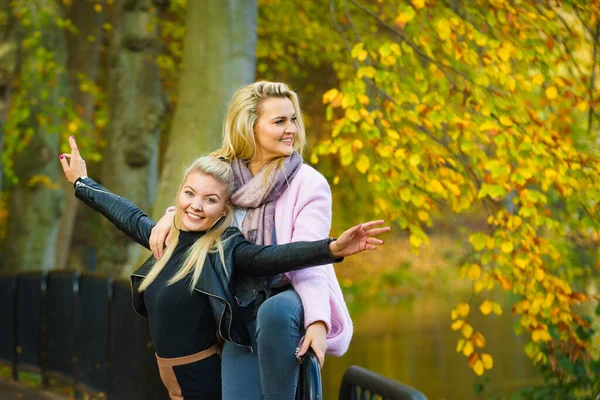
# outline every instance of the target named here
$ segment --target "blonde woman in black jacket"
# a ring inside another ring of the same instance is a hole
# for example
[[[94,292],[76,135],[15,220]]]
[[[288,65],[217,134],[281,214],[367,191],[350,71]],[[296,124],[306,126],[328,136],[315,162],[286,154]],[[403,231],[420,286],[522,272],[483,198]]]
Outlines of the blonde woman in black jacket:
[[[276,246],[258,246],[246,240],[238,229],[229,227],[233,212],[228,198],[233,190],[233,174],[229,164],[214,157],[199,157],[187,170],[176,198],[175,236],[157,262],[152,256],[131,276],[134,305],[137,313],[149,319],[151,336],[155,350],[161,378],[172,399],[221,399],[221,373],[218,341],[222,339],[241,346],[249,346],[249,335],[244,323],[237,315],[238,310],[232,290],[232,282],[236,276],[270,276],[302,268],[341,261],[345,257],[367,250],[374,250],[384,242],[372,236],[389,231],[390,227],[378,227],[385,221],[374,221],[358,225],[344,232],[337,241],[329,239],[312,242],[299,242]],[[88,177],[85,162],[80,155],[73,137],[70,137],[71,154],[61,154],[61,163],[67,179],[74,184],[76,196],[111,221],[118,228],[144,247],[149,248],[149,238],[155,222],[129,201],[112,193]]]

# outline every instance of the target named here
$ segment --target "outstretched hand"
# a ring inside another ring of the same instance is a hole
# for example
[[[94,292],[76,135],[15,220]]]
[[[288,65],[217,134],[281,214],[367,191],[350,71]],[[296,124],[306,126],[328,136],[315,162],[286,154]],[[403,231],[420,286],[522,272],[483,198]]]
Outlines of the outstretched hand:
[[[79,178],[83,176],[87,176],[87,171],[85,161],[81,157],[78,150],[76,142],[72,135],[69,139],[69,144],[71,148],[71,154],[60,154],[60,161],[67,180],[71,183],[73,183]]]
[[[367,250],[376,250],[378,245],[383,245],[384,241],[374,237],[380,234],[391,231],[391,227],[385,227],[375,228],[384,224],[385,220],[378,220],[359,224],[345,231],[337,240],[330,243],[329,248],[331,255],[335,258],[347,257],[361,252]]]

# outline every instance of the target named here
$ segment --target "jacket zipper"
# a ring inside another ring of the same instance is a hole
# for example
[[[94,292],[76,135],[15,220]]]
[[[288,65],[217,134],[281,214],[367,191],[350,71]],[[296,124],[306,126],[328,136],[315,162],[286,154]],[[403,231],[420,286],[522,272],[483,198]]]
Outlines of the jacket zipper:
[[[83,180],[80,180],[75,183],[76,189],[82,187],[84,187],[97,192],[106,194],[111,195],[116,197],[121,198],[121,197],[111,192],[100,190],[92,187],[84,183]]]
[[[220,297],[210,293],[205,292],[197,288],[194,288],[194,290],[204,294],[208,296],[211,296],[217,298],[222,301],[230,307],[231,307],[226,300]],[[249,349],[251,353],[254,353],[253,349],[251,346],[247,346],[237,343],[233,341],[229,341],[232,343],[241,347]],[[220,328],[221,324],[225,311],[223,311],[220,317],[219,322],[219,326]],[[228,330],[229,337],[231,338],[231,321],[230,319]]]
[[[194,290],[199,292],[208,296],[211,296],[217,298],[222,301],[226,304],[228,304],[228,302],[224,299],[223,298],[210,293],[208,293],[196,288],[194,288]],[[253,348],[250,346],[243,345],[235,342],[231,340],[228,340],[232,343],[243,348],[248,348],[252,354],[253,352],[254,354]],[[136,274],[131,274],[131,276],[133,276],[144,279],[147,276]],[[219,328],[221,325],[222,321],[225,311],[223,311],[220,317],[219,322]],[[230,321],[228,329],[228,333],[230,338],[231,338],[231,321]],[[136,311],[136,314],[140,315],[142,318],[146,318],[142,316]]]

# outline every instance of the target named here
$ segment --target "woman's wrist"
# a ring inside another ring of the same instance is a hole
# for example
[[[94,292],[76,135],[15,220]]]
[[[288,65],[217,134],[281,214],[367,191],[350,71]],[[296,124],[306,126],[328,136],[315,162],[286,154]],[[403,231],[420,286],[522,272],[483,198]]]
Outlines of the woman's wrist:
[[[338,254],[339,254],[339,249],[337,245],[337,238],[330,237],[328,240],[328,252],[330,257],[334,259],[340,258]]]

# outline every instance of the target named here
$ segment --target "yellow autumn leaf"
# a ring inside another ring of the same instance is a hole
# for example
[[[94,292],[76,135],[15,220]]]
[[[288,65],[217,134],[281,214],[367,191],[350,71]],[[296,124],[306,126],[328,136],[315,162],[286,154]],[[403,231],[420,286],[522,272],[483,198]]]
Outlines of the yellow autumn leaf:
[[[420,9],[424,7],[425,5],[425,0],[412,0],[411,2],[413,6],[417,9]]]
[[[472,368],[476,375],[481,376],[484,372],[484,366],[482,361],[481,360],[477,360],[474,364]]]
[[[322,99],[323,104],[327,104],[329,103],[339,95],[339,93],[338,89],[334,88],[329,90],[323,94]]]
[[[425,222],[429,220],[429,215],[426,211],[420,210],[417,213],[418,219],[423,222]]]
[[[481,359],[484,367],[486,370],[492,369],[493,367],[493,360],[492,356],[486,353],[482,353],[481,355]]]
[[[478,74],[475,78],[475,83],[482,86],[486,86],[487,87],[490,83],[488,76],[482,73],[483,74]]]
[[[514,261],[516,266],[521,269],[525,269],[529,263],[528,259],[527,258],[517,257]]]
[[[458,321],[454,321],[451,325],[451,330],[456,331],[460,329],[464,325],[465,321],[461,320],[456,320]]]
[[[364,174],[368,170],[370,166],[370,162],[369,158],[366,155],[362,154],[361,155],[356,163],[356,167],[360,172]]]
[[[345,113],[346,117],[351,121],[355,123],[359,121],[361,117],[358,111],[351,109],[347,109]]]
[[[443,186],[438,179],[434,179],[429,182],[428,187],[429,190],[434,193],[442,194],[446,193],[446,192]]]
[[[409,158],[409,163],[414,167],[418,165],[420,163],[421,159],[419,155],[417,154],[413,155]]]
[[[365,76],[369,78],[374,78],[376,74],[376,69],[372,66],[363,66],[358,69],[357,73],[357,77],[360,78],[365,77]]]
[[[468,277],[472,280],[477,280],[481,276],[482,268],[477,264],[471,264],[468,270]]]
[[[396,131],[391,129],[387,129],[386,132],[388,136],[389,137],[394,140],[398,140],[400,139],[400,135]]]
[[[473,353],[474,349],[472,344],[470,341],[466,341],[466,342],[462,350],[463,354],[467,357],[468,357]]]
[[[588,101],[586,100],[581,100],[576,104],[576,108],[580,111],[584,112],[585,111],[588,109]]]
[[[486,121],[478,127],[480,132],[492,130],[498,130],[500,129],[498,125],[494,122],[490,121]]]
[[[539,342],[541,341],[546,342],[551,340],[551,337],[548,331],[544,329],[537,329],[532,332],[532,341],[535,342]]]
[[[489,300],[484,300],[486,301],[482,302],[479,308],[482,314],[487,315],[488,315],[491,313],[492,309],[492,302]]]
[[[103,8],[102,5],[97,3],[97,4],[94,5],[94,10],[98,13],[100,13],[101,12]]]
[[[501,246],[501,251],[505,253],[510,253],[512,252],[514,248],[512,242],[503,242]]]
[[[448,20],[444,18],[440,18],[435,22],[434,27],[434,28],[442,40],[446,40],[450,38],[451,32],[450,24]]]
[[[466,317],[470,312],[470,306],[468,303],[462,302],[457,305],[456,309],[458,313],[461,317]]]
[[[500,123],[504,126],[509,127],[513,125],[512,121],[509,117],[505,116],[500,116],[499,119]]]
[[[74,121],[73,121],[68,124],[68,130],[72,133],[76,133],[78,128],[78,124]]]
[[[462,326],[461,331],[462,333],[465,338],[468,339],[470,338],[473,332],[473,329],[471,325],[467,323],[466,323]]]
[[[338,184],[340,180],[339,176],[335,176],[333,180],[333,184],[336,185]]]
[[[370,100],[369,97],[363,94],[362,94],[358,96],[359,103],[364,105],[369,104]]]
[[[551,86],[547,88],[545,92],[548,99],[552,100],[556,98],[557,98],[558,94],[557,88],[553,86]]]
[[[543,269],[539,268],[538,267],[535,271],[535,277],[538,282],[540,282],[544,279],[545,275],[545,271]]]
[[[497,315],[502,315],[502,309],[501,305],[495,302],[492,302],[492,312]]]
[[[541,86],[544,81],[544,76],[541,74],[537,74],[533,77],[533,81],[536,85]]]
[[[417,248],[419,248],[423,242],[421,238],[421,237],[411,234],[409,238],[409,241],[412,247]]]
[[[483,335],[479,332],[474,332],[471,339],[477,347],[481,348],[485,347],[486,343],[486,341]]]
[[[461,352],[463,349],[466,342],[466,340],[462,338],[460,338],[457,343],[456,352]]]

